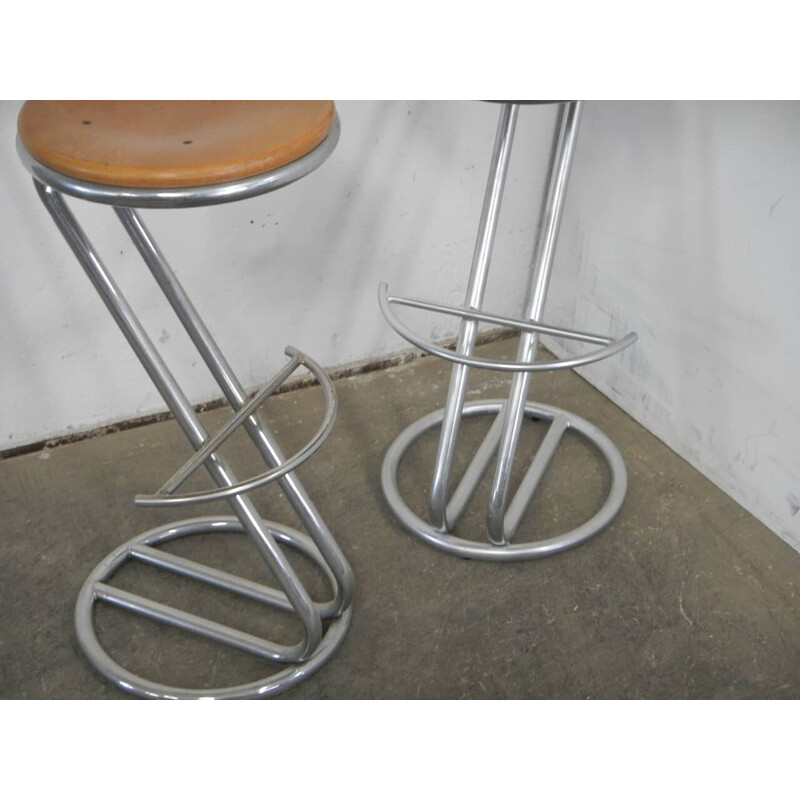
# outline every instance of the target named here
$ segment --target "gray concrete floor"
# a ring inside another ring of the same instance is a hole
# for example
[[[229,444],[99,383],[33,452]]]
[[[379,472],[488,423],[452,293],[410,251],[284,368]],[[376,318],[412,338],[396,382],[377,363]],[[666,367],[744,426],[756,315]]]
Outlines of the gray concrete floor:
[[[340,412],[332,438],[297,473],[352,565],[358,583],[352,625],[340,650],[322,670],[281,698],[800,698],[800,627],[796,611],[800,556],[685,462],[575,374],[558,372],[534,377],[532,397],[577,412],[602,429],[619,446],[628,467],[629,491],[622,511],[608,528],[576,549],[544,560],[503,564],[463,560],[438,551],[405,532],[393,518],[380,492],[380,469],[384,453],[395,436],[413,420],[443,405],[449,369],[437,359],[424,358],[405,365],[336,381]],[[174,422],[164,422],[0,461],[0,584],[4,611],[0,618],[0,696],[7,698],[126,698],[89,665],[76,642],[72,619],[75,598],[89,570],[112,549],[145,529],[192,514],[133,507],[132,495],[155,489],[188,456],[189,448]],[[197,687],[239,684],[270,673],[261,660],[107,607],[99,607],[96,624],[104,646],[126,666],[151,679]],[[609,479],[603,463],[589,445],[569,436],[557,455],[521,527],[520,540],[548,537],[580,524],[602,503]],[[236,627],[291,642],[294,621],[245,601],[141,565],[129,565],[114,577],[116,583]],[[267,583],[266,569],[243,535],[203,535],[168,545],[169,549]],[[318,424],[322,403],[319,387],[272,397],[263,413],[287,451],[304,442]],[[412,506],[422,511],[436,439],[432,434],[418,443],[401,466],[400,484]],[[264,517],[293,525],[293,514],[276,486],[254,493]],[[468,399],[504,397],[509,379],[496,374],[473,371]],[[260,471],[243,437],[236,436],[224,449],[240,476]],[[481,537],[485,490],[475,498],[460,526],[464,536]],[[465,423],[458,460],[464,465],[488,421],[476,419]],[[313,592],[321,591],[321,577],[304,559],[291,556]],[[509,356],[513,340],[483,346],[483,356]],[[227,413],[215,410],[204,415],[210,431],[220,426]],[[538,424],[527,423],[524,440],[530,448],[541,435]],[[225,504],[212,504],[198,513],[228,514]]]

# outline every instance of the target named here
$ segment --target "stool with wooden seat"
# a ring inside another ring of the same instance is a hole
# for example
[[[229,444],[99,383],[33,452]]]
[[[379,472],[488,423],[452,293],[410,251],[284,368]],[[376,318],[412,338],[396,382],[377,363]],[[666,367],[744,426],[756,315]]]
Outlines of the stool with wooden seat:
[[[288,364],[265,386],[249,398],[135,209],[196,207],[240,200],[276,190],[312,172],[328,158],[339,140],[339,121],[331,101],[28,101],[18,119],[18,150],[42,201],[196,452],[159,490],[134,498],[140,506],[175,507],[225,499],[233,516],[201,516],[149,530],[117,548],[94,569],[81,590],[74,615],[79,643],[91,663],[118,686],[139,696],[161,698],[240,698],[273,696],[312,675],[336,652],[350,625],[354,581],[346,559],[293,471],[320,447],[333,427],[337,400],[329,377],[310,357],[287,346]],[[232,418],[215,434],[210,436],[66,203],[63,194],[111,205],[234,411]],[[190,688],[166,685],[132,673],[109,656],[95,633],[95,605],[101,601],[264,658],[275,671],[260,681],[222,687]],[[130,560],[143,562],[290,613],[301,621],[303,633],[299,642],[274,642],[124,590],[110,582],[115,572]],[[302,366],[322,385],[327,407],[316,435],[295,454],[287,458],[257,412],[259,406]],[[171,540],[203,533],[246,533],[279,585],[273,588],[179,556],[157,546]],[[276,480],[304,526],[306,533],[261,518],[247,492]],[[267,466],[265,473],[240,481],[217,449],[242,426]],[[313,600],[283,550],[286,545],[313,561],[331,584],[329,599]],[[202,464],[218,488],[179,492],[181,486]]]
[[[549,162],[549,173],[526,295],[520,318],[485,311],[482,307],[517,120],[522,105],[542,105],[541,101],[502,101],[464,305],[452,306],[420,299],[389,295],[387,284],[379,286],[379,299],[384,316],[397,332],[420,349],[453,363],[445,407],[416,421],[399,434],[386,453],[382,471],[382,487],[389,506],[407,529],[436,548],[465,558],[498,561],[528,560],[556,554],[579,544],[603,529],[619,511],[627,489],[625,464],[613,443],[594,425],[569,411],[527,401],[531,377],[536,372],[579,367],[614,355],[635,342],[635,332],[616,338],[545,325],[543,315],[581,114],[581,102],[560,102]],[[589,520],[567,532],[541,536],[529,541],[513,541],[522,520],[566,432],[573,431],[600,452],[610,469],[611,483],[605,503]],[[409,506],[399,490],[398,469],[415,441],[436,428],[440,434],[426,512],[422,516]],[[455,351],[425,340],[396,315],[394,306],[406,306],[461,318]],[[487,415],[494,420],[457,485],[452,488],[454,455],[462,418]],[[520,334],[516,361],[491,360],[474,356],[479,323],[511,328]],[[495,464],[486,512],[485,541],[479,541],[458,534],[457,524],[494,459]],[[508,398],[465,403],[470,368],[498,370],[513,375]],[[512,471],[524,421],[546,424],[547,431],[513,497],[510,492]],[[578,357],[537,362],[537,349],[541,333],[587,343],[596,348]]]

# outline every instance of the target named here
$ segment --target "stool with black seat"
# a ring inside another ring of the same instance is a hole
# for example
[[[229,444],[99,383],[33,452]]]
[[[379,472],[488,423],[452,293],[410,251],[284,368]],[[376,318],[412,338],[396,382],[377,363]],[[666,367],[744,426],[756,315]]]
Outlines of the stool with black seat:
[[[452,306],[420,299],[390,295],[386,284],[379,285],[379,301],[385,318],[400,335],[422,350],[453,363],[445,407],[414,422],[395,439],[385,455],[381,478],[384,495],[394,514],[409,531],[435,547],[464,558],[492,561],[514,561],[545,557],[573,547],[602,530],[620,510],[627,488],[626,468],[617,447],[594,425],[570,411],[527,401],[531,377],[536,372],[579,367],[612,356],[635,342],[635,332],[616,338],[544,325],[543,314],[581,115],[581,101],[560,102],[549,162],[549,171],[525,302],[519,319],[482,309],[517,120],[522,105],[542,107],[543,101],[500,101],[498,125],[464,305]],[[611,473],[610,489],[603,505],[589,520],[569,531],[522,542],[512,540],[566,432],[571,430],[595,447],[606,461]],[[436,428],[441,428],[428,499],[427,517],[418,515],[402,497],[397,479],[400,466],[415,441]],[[431,342],[418,335],[395,313],[394,306],[403,306],[459,317],[461,321],[455,351]],[[462,418],[490,415],[494,420],[456,487],[452,487],[454,455]],[[483,322],[520,332],[516,361],[492,360],[473,356],[479,326]],[[494,458],[495,464],[486,514],[485,542],[459,535],[457,524]],[[508,398],[465,403],[470,368],[498,370],[513,375]],[[524,420],[550,424],[512,499],[510,493],[512,471]],[[584,355],[558,360],[536,361],[540,334],[583,342],[597,347]]]
[[[139,506],[178,507],[225,499],[234,514],[230,516],[201,516],[149,530],[120,546],[98,564],[83,584],[75,609],[77,639],[90,662],[117,686],[136,695],[153,698],[250,698],[272,696],[309,677],[330,659],[344,639],[351,621],[354,581],[348,562],[293,470],[314,454],[331,432],[336,415],[336,397],[330,378],[311,358],[292,347],[286,347],[287,363],[270,382],[249,397],[135,209],[187,208],[237,201],[274,191],[311,173],[331,155],[339,138],[339,120],[332,101],[28,101],[18,116],[18,153],[34,180],[39,196],[196,452],[159,490],[134,498]],[[64,194],[112,207],[234,411],[232,418],[215,434],[210,435],[65,201]],[[109,604],[264,658],[274,671],[262,680],[221,687],[201,688],[173,686],[136,675],[109,656],[95,633],[95,604]],[[110,583],[114,573],[129,561],[143,562],[292,614],[303,624],[300,642],[275,642],[144,597]],[[295,454],[286,458],[273,434],[258,416],[258,407],[302,366],[324,390],[327,410],[313,438]],[[245,533],[275,578],[277,589],[179,556],[157,546],[171,540],[203,533]],[[242,426],[268,468],[265,472],[243,481],[237,478],[218,448]],[[247,493],[276,480],[307,532],[263,519]],[[313,600],[284,551],[286,545],[302,553],[323,572],[330,586],[329,599]],[[177,493],[181,486],[201,465],[207,469],[218,488]]]

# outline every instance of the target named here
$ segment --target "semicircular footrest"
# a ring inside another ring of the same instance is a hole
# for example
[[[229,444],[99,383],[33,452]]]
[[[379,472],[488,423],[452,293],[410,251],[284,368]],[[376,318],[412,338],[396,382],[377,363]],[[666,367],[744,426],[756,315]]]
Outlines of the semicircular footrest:
[[[336,394],[331,380],[320,366],[310,358],[293,347],[286,347],[285,352],[291,359],[282,370],[247,402],[237,412],[214,436],[207,439],[200,449],[153,495],[136,495],[134,501],[137,506],[170,506],[213,501],[249,492],[279,478],[297,468],[319,449],[330,434],[334,426],[337,410]],[[325,393],[326,409],[322,424],[309,442],[295,454],[278,465],[252,478],[224,487],[175,495],[175,491],[256,411],[258,407],[284,383],[299,366],[304,366],[318,381]]]
[[[383,314],[387,321],[398,334],[424,351],[449,361],[467,366],[509,372],[536,372],[579,367],[605,359],[625,349],[637,340],[637,334],[632,332],[616,340],[607,337],[545,325],[527,320],[520,320],[467,308],[438,304],[416,299],[389,295],[387,283],[380,283],[378,291],[379,302]],[[533,363],[491,360],[458,353],[427,341],[416,334],[398,319],[391,307],[395,304],[431,311],[481,322],[489,322],[526,332],[539,333],[601,345],[600,348],[582,356],[564,359]]]

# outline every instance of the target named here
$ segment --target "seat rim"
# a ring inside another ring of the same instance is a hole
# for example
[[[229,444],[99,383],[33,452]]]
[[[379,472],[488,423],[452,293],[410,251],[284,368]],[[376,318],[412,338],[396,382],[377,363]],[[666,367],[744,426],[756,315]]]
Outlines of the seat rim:
[[[118,206],[140,208],[186,208],[220,204],[250,198],[276,190],[304,177],[322,165],[337,146],[341,130],[340,118],[337,110],[329,133],[316,147],[297,159],[269,171],[227,182],[183,187],[130,187],[92,182],[60,172],[36,160],[27,149],[18,134],[16,140],[18,155],[23,165],[36,181],[65,194],[91,202]]]
[[[89,182],[135,188],[179,188],[231,182],[270,171],[304,156],[329,134],[336,110],[333,100],[27,100],[17,116],[17,132],[33,158],[56,171]]]

